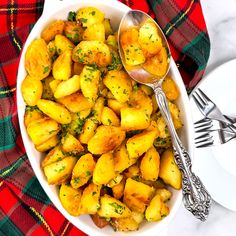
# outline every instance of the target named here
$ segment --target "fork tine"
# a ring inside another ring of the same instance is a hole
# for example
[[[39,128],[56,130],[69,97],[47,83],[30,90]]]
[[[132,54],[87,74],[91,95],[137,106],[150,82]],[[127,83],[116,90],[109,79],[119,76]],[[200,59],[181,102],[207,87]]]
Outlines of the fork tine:
[[[200,89],[196,89],[195,94],[197,95],[198,99],[198,101],[202,101],[201,102],[205,107],[208,103],[208,101],[204,95],[205,95]]]
[[[196,133],[208,130],[212,128],[213,127],[212,120],[207,118],[204,118],[194,123],[194,129]]]
[[[195,138],[195,144],[197,148],[210,146],[213,145],[214,141],[212,136],[208,133],[206,133],[202,135]]]
[[[204,105],[201,101],[197,95],[197,93],[193,93],[192,95],[194,100],[196,104],[200,109],[201,110],[205,109],[204,108]]]
[[[199,88],[198,89],[198,94],[200,94],[202,99],[204,99],[206,102],[207,104],[207,100],[209,102],[212,102],[210,98]]]

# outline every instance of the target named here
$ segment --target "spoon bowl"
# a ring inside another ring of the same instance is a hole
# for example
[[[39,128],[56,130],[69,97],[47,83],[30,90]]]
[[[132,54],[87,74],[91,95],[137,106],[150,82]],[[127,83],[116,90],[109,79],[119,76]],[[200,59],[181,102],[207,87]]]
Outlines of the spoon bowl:
[[[197,176],[192,172],[192,168],[191,159],[189,155],[178,136],[175,129],[171,116],[167,99],[162,89],[162,83],[169,70],[170,66],[170,52],[167,40],[164,34],[161,29],[158,25],[153,19],[143,12],[135,10],[131,10],[124,15],[122,19],[119,27],[118,36],[118,44],[120,56],[122,60],[124,67],[129,75],[135,80],[140,83],[145,84],[153,89],[155,94],[156,99],[158,106],[170,132],[173,148],[175,159],[175,161],[182,173],[182,185],[183,201],[186,209],[190,211],[194,216],[204,222],[207,218],[211,204],[211,197],[205,188],[198,176]],[[130,28],[140,28],[143,23],[148,20],[153,22],[156,25],[158,33],[162,40],[162,45],[166,48],[167,52],[167,65],[165,73],[160,77],[155,76],[144,69],[142,63],[138,63],[134,66],[127,65],[122,47],[121,46],[121,34]]]

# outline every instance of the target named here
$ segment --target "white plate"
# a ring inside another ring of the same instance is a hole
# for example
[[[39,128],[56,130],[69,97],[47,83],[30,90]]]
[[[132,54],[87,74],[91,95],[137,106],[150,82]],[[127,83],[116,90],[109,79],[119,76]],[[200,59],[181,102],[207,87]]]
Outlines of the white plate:
[[[41,32],[46,26],[50,22],[56,19],[66,19],[69,11],[74,11],[85,6],[95,6],[105,13],[106,17],[111,19],[114,29],[116,30],[122,17],[129,9],[128,7],[117,1],[107,0],[85,0],[87,1],[79,0],[68,0],[66,1],[52,0],[45,1],[43,14],[34,27],[27,40],[23,49],[18,72],[17,83],[17,103],[19,120],[23,141],[26,148],[26,151],[33,169],[41,185],[53,203],[62,214],[73,224],[89,235],[95,235],[99,236],[110,235],[136,235],[134,236],[143,235],[155,235],[167,227],[167,226],[177,211],[182,201],[182,195],[181,191],[173,190],[173,195],[169,205],[170,209],[170,214],[159,222],[147,223],[143,223],[138,231],[128,233],[116,232],[110,227],[106,227],[103,229],[98,229],[94,224],[88,215],[83,215],[79,217],[74,217],[68,214],[61,204],[58,195],[58,189],[54,186],[49,186],[40,165],[43,155],[42,153],[37,152],[27,134],[24,124],[24,118],[25,104],[21,92],[21,84],[26,75],[24,64],[25,63],[24,59],[26,50],[32,40],[39,37]],[[193,131],[189,101],[182,79],[176,66],[172,58],[171,63],[170,74],[177,84],[181,94],[177,101],[177,103],[181,111],[181,118],[184,124],[184,126],[179,134],[181,139],[185,145],[191,156],[193,148]]]
[[[195,148],[194,157],[195,155],[194,164],[194,169],[198,176],[200,177],[214,200],[223,206],[231,210],[236,211],[236,154],[235,156],[236,148],[236,139],[222,145],[209,147],[207,148]],[[228,62],[218,67],[203,79],[196,88],[202,89],[212,101],[214,101],[223,113],[227,115],[231,115],[236,117],[236,81],[235,77],[236,59]],[[190,103],[192,111],[192,115],[194,122],[204,117],[203,116],[198,109],[192,97],[190,95]]]

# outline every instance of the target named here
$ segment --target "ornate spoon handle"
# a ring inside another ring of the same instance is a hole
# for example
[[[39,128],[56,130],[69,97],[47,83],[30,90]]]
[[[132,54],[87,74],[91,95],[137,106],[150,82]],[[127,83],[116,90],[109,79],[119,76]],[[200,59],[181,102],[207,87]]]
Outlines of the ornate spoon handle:
[[[195,175],[192,171],[192,167],[191,160],[187,151],[186,151],[175,130],[172,119],[170,114],[166,97],[161,87],[162,80],[161,82],[156,83],[152,86],[154,90],[157,102],[161,112],[165,120],[172,138],[173,147],[176,164],[177,164],[182,173],[182,183],[183,201],[186,209],[190,211],[194,216],[204,222],[207,218],[211,204],[211,197],[202,183],[198,176]]]

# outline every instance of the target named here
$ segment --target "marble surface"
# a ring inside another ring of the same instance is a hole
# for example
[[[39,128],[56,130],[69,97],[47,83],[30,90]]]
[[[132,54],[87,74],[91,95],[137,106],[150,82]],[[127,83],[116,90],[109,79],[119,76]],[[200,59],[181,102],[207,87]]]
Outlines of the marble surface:
[[[201,2],[211,42],[211,52],[206,72],[206,74],[210,72],[215,68],[223,63],[236,58],[236,0],[202,0]],[[178,212],[168,228],[167,236],[174,236],[178,235],[185,236],[236,236],[236,213],[229,210],[214,202],[213,202],[209,217],[207,221],[203,223],[196,219],[185,209],[183,205],[180,208]]]

